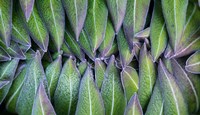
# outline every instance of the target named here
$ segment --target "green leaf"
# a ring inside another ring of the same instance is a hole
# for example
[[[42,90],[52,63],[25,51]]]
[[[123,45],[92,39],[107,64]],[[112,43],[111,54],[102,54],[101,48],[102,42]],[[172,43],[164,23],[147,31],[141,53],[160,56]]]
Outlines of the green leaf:
[[[100,45],[104,39],[106,28],[108,13],[108,11],[105,2],[102,0],[88,0],[88,9],[86,18],[84,28],[90,39],[90,43],[93,51],[94,53]]]
[[[166,49],[164,53],[164,57],[166,58],[170,58],[174,53],[174,52],[170,44],[168,42]]]
[[[6,46],[7,48],[10,44],[12,29],[12,12],[13,0],[0,0],[0,4],[1,2],[0,7],[0,41],[1,39]]]
[[[39,11],[46,25],[53,40],[58,51],[60,52],[61,47],[63,43],[64,38],[65,22],[65,16],[64,9],[63,9],[61,0],[44,0],[46,1],[37,0],[36,2],[38,7],[38,11]]]
[[[137,94],[135,93],[131,98],[126,108],[124,115],[143,115],[143,112],[139,101],[138,98]]]
[[[118,52],[118,49],[117,40],[115,39],[112,44],[110,49],[109,49],[107,53],[105,53],[102,57],[100,54],[101,57],[106,58],[110,57],[112,55]]]
[[[76,57],[77,56],[82,62],[85,58],[85,56],[81,49],[79,45],[69,32],[65,31],[65,38],[66,42],[68,45],[70,49],[73,53]]]
[[[19,68],[21,68],[20,72],[19,72],[15,74],[15,78],[10,89],[8,94],[6,98],[6,108],[9,112],[16,113],[16,109],[15,111],[16,108],[17,100],[19,96],[21,90],[24,82],[25,80],[25,76],[27,69],[27,65],[23,65]]]
[[[120,29],[124,19],[126,10],[127,2],[127,0],[106,0],[107,4],[112,20],[112,22],[114,26],[115,31],[117,34]]]
[[[155,66],[152,60],[149,52],[147,52],[146,44],[144,44],[140,51],[139,62],[139,84],[138,97],[140,101],[140,103],[143,109],[146,108],[147,105],[152,93],[154,84],[155,84],[156,78],[156,71]]]
[[[20,2],[20,4],[22,9],[27,22],[28,22],[32,12],[33,11],[34,3],[35,0],[19,0]]]
[[[132,50],[133,44],[133,40],[135,36],[135,34],[143,30],[145,25],[148,12],[150,3],[150,0],[128,0],[127,3],[126,13],[123,24],[124,32],[129,44],[129,45]]]
[[[39,15],[38,10],[37,12],[36,6],[34,6],[33,11],[27,24],[26,25],[31,36],[34,42],[45,52],[46,52],[48,47],[49,41],[49,35],[44,23],[43,22]]]
[[[105,113],[105,111],[101,95],[94,81],[92,71],[90,68],[91,67],[88,67],[81,81],[79,92],[79,96],[77,108],[76,113],[76,115],[104,115]]]
[[[98,50],[100,51],[101,58],[102,56],[104,59],[105,56],[109,51],[112,47],[112,45],[114,41],[115,36],[115,32],[111,22],[108,18],[106,29],[105,37]]]
[[[172,0],[174,1],[168,0],[161,0],[161,3],[164,17],[166,24],[167,29],[169,37],[169,40],[173,50],[176,51],[177,51],[177,47],[181,37],[181,35],[184,29],[184,27],[186,20],[186,15],[188,3],[188,0]]]
[[[185,99],[188,104],[189,113],[190,112],[192,112],[193,113],[198,111],[199,107],[199,101],[198,97],[197,92],[193,84],[185,71],[178,62],[174,59],[171,60],[171,61],[173,69],[172,68],[173,72],[173,73],[177,83],[180,88]]]
[[[105,111],[106,109],[106,114],[114,115],[117,114],[122,115],[124,111],[126,104],[125,93],[124,95],[122,84],[121,84],[119,72],[115,65],[115,57],[113,56],[111,56],[109,63],[106,70],[105,75],[101,89],[101,93],[104,101]]]
[[[96,53],[94,51],[94,54],[90,45],[90,40],[87,34],[83,29],[81,33],[80,32],[79,42],[80,46],[83,50],[88,56],[90,59],[94,60],[95,58]]]
[[[126,69],[125,67],[121,73],[121,78],[122,84],[124,88],[127,100],[128,101],[129,101],[133,94],[138,91],[139,80],[137,72],[135,69],[129,66],[126,67]]]
[[[57,58],[57,59],[47,66],[46,71],[45,71],[48,84],[48,91],[50,95],[51,99],[53,99],[54,93],[55,92],[58,81],[62,67],[62,57],[60,54]]]
[[[103,61],[98,58],[96,58],[95,61],[95,81],[99,89],[101,89],[102,84],[104,79],[106,69],[106,65]]]
[[[0,61],[6,61],[11,60],[11,58],[9,54],[7,54],[0,46]]]
[[[40,82],[39,86],[38,87],[36,95],[34,99],[34,102],[32,110],[32,115],[56,115],[56,114],[52,105],[49,99],[48,100],[48,96],[47,96],[43,82]]]
[[[165,20],[164,20],[162,12],[161,1],[159,0],[155,0],[154,4],[154,8],[153,15],[151,20],[150,29],[151,27],[150,33],[151,49],[151,54],[154,62],[157,61],[157,60],[164,51],[167,45],[167,37],[168,37],[166,28],[165,24]]]
[[[86,70],[88,65],[87,61],[83,61],[79,63],[78,67],[79,73],[80,71],[81,76],[83,76]]]
[[[72,60],[72,57],[70,57],[65,63],[62,69],[57,86],[56,90],[54,94],[54,104],[55,110],[57,113],[58,114],[64,114],[68,115],[76,113],[75,112],[78,98],[79,86],[81,76],[76,66],[76,62]]]
[[[163,109],[164,101],[162,97],[162,93],[160,87],[159,80],[157,79],[156,83],[153,90],[153,93],[152,93],[150,101],[147,107],[147,111],[146,111],[145,115],[162,115],[164,114]]]
[[[120,58],[122,65],[123,69],[124,68],[130,63],[133,58],[134,54],[132,53],[134,53],[132,49],[130,52],[129,46],[124,34],[123,30],[121,29],[118,34],[117,37],[117,41],[120,57]]]
[[[30,47],[31,45],[31,40],[29,36],[29,34],[25,27],[25,23],[23,21],[25,20],[22,20],[22,16],[18,14],[20,14],[19,10],[20,11],[19,7],[16,6],[19,6],[17,2],[16,1],[13,3],[18,5],[14,5],[13,11],[12,22],[12,40],[14,40],[14,41],[23,45],[28,46]]]
[[[185,24],[181,39],[180,40],[180,41],[177,47],[177,50],[173,56],[174,57],[181,57],[191,53],[195,51],[199,50],[200,46],[199,47],[200,39],[200,11],[199,7],[195,4],[194,3],[190,3],[188,6],[187,11],[186,24]]]
[[[29,63],[27,66],[27,71],[25,76],[25,80],[18,98],[17,103],[16,110],[18,114],[23,115],[31,114],[35,95],[36,95],[37,89],[41,80],[44,80],[46,78],[41,62],[41,56],[39,51],[37,51],[34,57]]]
[[[150,35],[150,29],[152,28],[149,27],[135,34],[135,37],[138,38],[148,38]]]
[[[187,106],[184,99],[182,94],[173,76],[169,73],[167,69],[164,65],[162,61],[160,59],[158,67],[158,77],[160,82],[162,94],[162,98],[164,99],[164,114],[168,115],[172,114],[179,115],[188,115],[188,111]]]
[[[200,72],[200,57],[199,59],[200,55],[200,51],[198,51],[192,55],[187,59],[185,69],[189,72],[199,74]]]
[[[12,82],[14,78],[15,72],[17,68],[19,61],[19,59],[12,59],[11,61],[7,61],[7,62],[0,63],[1,67],[0,65],[0,81],[9,81],[9,83],[0,89],[0,103],[1,105],[3,101],[8,93],[10,88],[12,84]]]
[[[75,37],[77,41],[79,40],[79,36],[82,30],[85,20],[87,12],[88,2],[88,0],[62,0],[62,2],[64,7],[69,21],[75,35]]]

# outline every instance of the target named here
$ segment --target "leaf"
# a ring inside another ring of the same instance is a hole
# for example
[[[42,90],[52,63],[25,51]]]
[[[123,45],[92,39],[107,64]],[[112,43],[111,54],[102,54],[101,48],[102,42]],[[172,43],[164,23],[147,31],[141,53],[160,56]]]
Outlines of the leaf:
[[[31,36],[34,42],[45,52],[46,52],[48,47],[49,41],[49,35],[46,27],[45,26],[45,25],[40,17],[35,5],[33,9],[33,11],[27,24],[26,25]]]
[[[38,50],[32,60],[30,60],[29,64],[27,66],[27,71],[25,76],[25,80],[19,95],[19,97],[17,101],[16,110],[17,113],[23,115],[27,114],[31,114],[32,110],[32,107],[34,102],[34,98],[36,94],[38,86],[39,86],[40,81],[45,79],[46,78],[41,62],[41,56],[39,51]]]
[[[81,76],[83,76],[86,70],[88,65],[87,61],[83,61],[79,63],[78,67],[79,73],[80,71]]]
[[[0,4],[1,2],[0,7],[0,41],[1,39],[6,46],[7,47],[9,47],[11,38],[12,28],[12,12],[13,0],[0,0]]]
[[[148,38],[150,34],[150,27],[147,28],[135,34],[135,37],[138,38]]]
[[[14,80],[14,75],[18,65],[19,61],[19,59],[13,59],[10,61],[4,62],[0,64],[1,65],[0,68],[0,81],[9,81],[9,83],[0,89],[0,103],[1,105],[3,101],[8,93],[10,88],[12,84],[13,78]]]
[[[198,111],[199,107],[199,101],[198,97],[197,92],[193,84],[185,71],[178,62],[174,59],[172,59],[171,62],[173,69],[172,68],[174,76],[179,87],[182,92],[183,95],[185,99],[188,104],[188,106],[189,112],[193,113]]]
[[[168,43],[166,48],[164,52],[164,57],[166,58],[170,58],[174,53],[174,52],[170,44]]]
[[[20,2],[21,7],[22,9],[27,22],[28,22],[30,17],[33,10],[35,0],[19,0]]]
[[[199,46],[200,40],[199,35],[200,37],[200,10],[198,6],[195,4],[192,3],[188,4],[186,19],[186,24],[185,24],[183,32],[179,43],[177,47],[177,51],[175,53],[173,57],[181,57],[191,53],[198,50],[200,48]]]
[[[48,115],[46,114],[51,115],[56,115],[56,114],[52,105],[49,99],[48,100],[48,96],[47,96],[43,82],[41,82],[38,87],[36,95],[34,99],[34,102],[32,110],[32,115]]]
[[[168,71],[161,60],[159,61],[158,70],[158,77],[160,82],[162,94],[163,99],[165,100],[164,105],[164,114],[171,114],[184,115],[188,115],[188,112],[186,104],[185,104],[183,96],[179,88],[177,83],[176,83],[174,78]]]
[[[166,28],[165,23],[165,21],[163,17],[162,11],[161,2],[160,0],[156,0],[154,3],[154,7],[153,16],[151,20],[150,29],[151,27],[150,33],[151,49],[151,54],[153,58],[154,63],[156,60],[157,62],[157,60],[164,51],[167,45],[167,37],[168,37]]]
[[[164,101],[162,97],[162,93],[160,87],[159,80],[157,79],[156,83],[153,90],[153,93],[152,93],[150,101],[147,107],[147,111],[146,111],[145,115],[162,115],[164,114],[163,109]]]
[[[103,61],[98,58],[96,58],[95,61],[95,81],[99,89],[101,89],[101,88],[103,82],[106,69],[106,65]]]
[[[9,91],[8,95],[6,97],[6,108],[9,112],[16,113],[16,109],[15,111],[16,108],[17,100],[19,96],[21,90],[24,82],[25,80],[25,76],[27,69],[27,65],[23,65],[23,66],[20,72],[15,74],[15,78]]]
[[[18,3],[15,0],[14,4],[17,4],[17,5],[14,5],[13,11],[12,22],[12,40],[14,40],[14,41],[23,45],[28,46],[30,47],[31,45],[31,40],[29,36],[29,34],[26,28],[25,29],[25,24],[22,19],[22,16],[18,14],[21,13],[18,11],[20,11],[19,7],[17,7],[18,5]]]
[[[101,0],[88,0],[88,9],[86,18],[84,28],[90,39],[90,43],[93,51],[94,53],[100,45],[104,39],[106,28],[108,13],[108,12],[105,2]]]
[[[121,84],[119,72],[115,65],[115,57],[112,55],[110,59],[109,63],[106,70],[103,82],[101,89],[101,93],[103,98],[106,114],[115,115],[115,114],[119,114],[119,115],[123,114],[126,104],[125,96],[123,90],[122,84]]]
[[[110,49],[109,49],[107,53],[104,54],[104,56],[100,55],[102,58],[107,58],[114,54],[118,52],[117,40],[115,39],[112,44]]]
[[[148,11],[149,10],[150,0],[128,0],[127,3],[126,13],[123,24],[123,27],[125,35],[128,41],[128,43],[131,49],[132,49],[133,45],[133,40],[135,36],[135,34],[143,30],[145,25],[146,20]]]
[[[135,93],[131,98],[126,108],[124,115],[143,115],[143,112],[139,101],[138,98],[137,94]]]
[[[177,47],[181,37],[182,32],[184,29],[184,25],[186,21],[186,13],[188,4],[188,0],[173,0],[175,1],[167,0],[161,0],[161,3],[164,17],[166,24],[167,29],[169,36],[169,40],[173,50],[176,51],[177,51]]]
[[[80,46],[83,50],[88,56],[90,59],[94,60],[95,58],[96,53],[93,53],[92,49],[90,45],[90,40],[87,34],[83,29],[82,32],[80,34],[79,40],[79,44]]]
[[[62,67],[62,57],[63,56],[59,55],[56,60],[55,60],[50,64],[47,66],[46,71],[45,71],[48,84],[48,91],[50,95],[51,99],[53,99],[54,93],[56,89],[58,81]]]
[[[199,59],[200,55],[200,51],[198,51],[192,55],[187,59],[185,69],[189,72],[199,74],[200,72],[200,60]]]
[[[115,33],[114,29],[110,20],[108,18],[106,29],[105,37],[98,50],[100,51],[100,53],[101,57],[105,57],[105,56],[109,51],[112,47],[112,45],[114,41],[115,37]]]
[[[5,80],[1,80],[3,81],[0,81],[0,89],[4,88],[4,87],[10,83],[10,81]]]
[[[90,68],[91,67],[88,67],[81,81],[79,92],[79,97],[76,111],[76,115],[104,115],[105,113],[105,111],[102,98],[100,93],[94,81],[92,72]]]
[[[124,19],[126,10],[127,2],[127,0],[106,0],[107,4],[112,20],[114,27],[116,33],[118,33],[118,32],[120,29]]]
[[[64,9],[63,9],[61,0],[44,0],[46,1],[37,0],[36,2],[38,7],[38,11],[39,11],[44,21],[54,42],[56,47],[57,47],[57,51],[60,52],[61,47],[63,43],[64,38],[65,22],[65,16]]]
[[[134,55],[133,52],[133,50],[130,51],[127,41],[124,35],[123,30],[120,30],[117,36],[117,42],[120,56],[121,64],[122,62],[122,67],[125,68],[131,61]]]
[[[75,112],[78,98],[79,88],[80,78],[81,76],[76,66],[76,62],[73,61],[71,56],[65,63],[62,69],[57,86],[56,90],[54,94],[54,104],[55,110],[57,114],[64,114],[68,115],[76,113]]]
[[[65,34],[65,38],[66,42],[68,45],[70,49],[73,53],[76,57],[77,56],[82,62],[85,58],[85,56],[81,49],[79,45],[69,32],[66,31]]]
[[[79,36],[82,30],[85,20],[87,12],[88,2],[88,0],[62,0],[62,2],[66,12],[68,18],[73,31],[75,35],[75,37],[77,41],[79,40]]]
[[[7,54],[0,46],[0,61],[6,61],[11,60],[11,58],[9,54]]]
[[[138,88],[139,82],[139,80],[137,72],[135,69],[129,66],[126,67],[126,69],[125,67],[121,73],[121,79],[123,87],[124,88],[127,100],[128,101],[129,101],[133,94],[137,92],[139,87]]]
[[[140,51],[139,62],[139,84],[138,97],[140,101],[140,103],[143,109],[146,108],[147,105],[152,93],[154,84],[155,84],[156,78],[156,73],[155,66],[150,56],[150,54],[151,53],[147,52],[146,44],[144,44]]]

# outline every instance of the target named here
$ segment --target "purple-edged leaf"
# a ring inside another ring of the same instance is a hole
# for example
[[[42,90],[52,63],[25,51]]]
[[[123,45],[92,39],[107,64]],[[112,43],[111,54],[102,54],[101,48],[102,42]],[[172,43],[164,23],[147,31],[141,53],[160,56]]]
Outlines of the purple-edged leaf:
[[[129,44],[130,48],[134,47],[133,46],[133,40],[135,36],[135,34],[143,30],[145,25],[148,11],[149,10],[150,0],[128,0],[127,2],[127,6],[126,13],[123,24],[124,32]]]
[[[95,52],[98,48],[104,39],[105,35],[107,20],[108,14],[108,10],[104,1],[102,0],[88,0],[88,9],[86,18],[84,26],[84,28],[90,39],[90,43],[92,48],[92,51]]]
[[[12,84],[12,82],[14,78],[15,72],[17,68],[19,61],[19,59],[12,59],[11,61],[7,61],[7,62],[0,63],[1,67],[0,65],[0,81],[9,81],[9,83],[0,89],[0,104],[2,103],[8,93],[10,88]]]
[[[11,60],[11,58],[9,54],[7,54],[0,46],[0,61],[6,61]]]
[[[192,55],[187,59],[185,69],[189,72],[197,74],[200,74],[200,51],[198,51]]]
[[[115,32],[111,22],[108,18],[106,29],[105,37],[98,50],[100,51],[101,58],[105,58],[104,57],[109,51],[112,47],[112,45],[114,41],[115,36]]]
[[[84,51],[83,53],[79,45],[75,39],[74,39],[70,33],[66,31],[65,34],[65,38],[66,42],[70,49],[73,53],[76,57],[77,56],[82,62],[85,58],[85,56]]]
[[[118,49],[117,40],[115,38],[112,44],[111,42],[111,48],[104,54],[99,56],[105,59],[110,57],[112,55],[116,53],[118,53]]]
[[[122,67],[125,68],[131,61],[134,55],[134,54],[133,50],[130,51],[128,43],[124,35],[124,33],[122,29],[121,29],[118,34],[117,37],[117,42],[120,56],[121,64],[122,62]]]
[[[88,56],[90,59],[94,60],[95,58],[96,52],[93,53],[90,43],[90,40],[87,33],[83,30],[82,31],[80,34],[79,41],[78,42],[83,50]]]
[[[11,82],[7,80],[3,80],[1,81],[0,82],[0,90],[4,88],[4,86],[5,86],[7,85]]]
[[[175,78],[177,83],[180,88],[185,99],[188,104],[188,106],[189,112],[193,113],[198,111],[199,107],[199,101],[198,97],[197,92],[193,84],[185,71],[178,62],[174,59],[171,60],[171,61],[173,69],[171,70],[173,70],[173,74]]]
[[[88,62],[87,61],[83,61],[78,64],[78,69],[81,75],[82,76],[83,76],[87,68],[88,64]]]
[[[131,98],[126,108],[124,115],[143,115],[143,111],[141,106],[140,103],[139,98],[138,100],[138,95],[135,93]]]
[[[67,47],[67,44],[65,40],[64,41],[62,45],[61,50],[63,51],[63,55],[66,56],[72,56],[73,54],[70,50],[68,45]]]
[[[99,89],[101,89],[102,84],[104,79],[106,69],[106,65],[103,61],[98,58],[96,58],[95,61],[95,81]]]
[[[76,115],[104,115],[105,113],[105,109],[103,103],[102,97],[94,81],[93,76],[92,70],[88,67],[81,81],[79,92],[79,97],[76,111]]]
[[[189,0],[161,0],[162,9],[164,17],[166,24],[167,29],[169,37],[169,40],[173,50],[176,51],[177,51],[177,47],[181,37],[181,35],[184,29],[184,27],[186,20],[186,15],[188,3]]]
[[[58,83],[56,89],[55,93],[54,94],[54,104],[55,110],[57,114],[64,114],[68,115],[73,114],[75,113],[78,97],[79,89],[79,85],[81,76],[76,66],[76,62],[72,60],[72,57],[70,57],[65,63],[61,71]]]
[[[50,64],[48,65],[45,71],[48,84],[48,91],[50,95],[51,99],[53,99],[54,93],[57,86],[58,81],[62,67],[62,57],[63,56],[59,55],[56,60],[55,60]]]
[[[157,61],[157,60],[164,51],[167,45],[167,38],[168,38],[165,22],[162,12],[162,8],[160,4],[161,4],[161,0],[155,0],[154,4],[154,8],[153,15],[151,20],[150,29],[151,27],[150,33],[151,49],[151,54],[154,62]]]
[[[32,111],[32,107],[34,102],[34,98],[36,94],[38,86],[39,86],[41,80],[47,79],[46,78],[41,61],[41,56],[39,51],[38,50],[35,54],[35,55],[30,61],[27,66],[27,71],[25,76],[25,80],[19,95],[17,102],[16,108],[16,112],[23,115],[28,114],[30,115]]]
[[[135,34],[135,37],[138,38],[148,38],[150,34],[150,27],[147,28]]]
[[[25,80],[25,76],[27,69],[27,65],[24,66],[23,64],[20,68],[20,71],[16,71],[15,78],[9,91],[8,95],[6,97],[6,108],[9,112],[14,113],[16,113],[15,108],[16,110],[16,106],[17,100],[18,98],[24,82]]]
[[[199,50],[200,46],[199,43],[200,45],[200,36],[199,38],[200,34],[200,8],[194,3],[190,3],[188,6],[186,18],[186,24],[185,24],[181,39],[180,39],[179,43],[177,47],[177,50],[173,56],[174,57],[180,57],[184,56],[188,54],[190,54],[198,50]]]
[[[156,71],[155,66],[153,62],[149,52],[147,51],[146,44],[144,44],[140,51],[139,62],[139,84],[138,97],[140,101],[142,108],[146,108],[147,105],[152,93],[154,84],[155,84],[156,78]]]
[[[60,52],[61,47],[63,43],[64,38],[65,22],[65,18],[64,7],[63,9],[61,0],[36,0],[36,3],[38,7],[38,11],[39,11],[47,28],[48,29],[53,41],[54,41],[56,48],[57,46],[57,51]]]
[[[79,36],[82,30],[85,20],[87,12],[88,2],[88,0],[62,0],[63,5],[65,9],[68,19],[73,30],[75,37],[77,41],[79,40]]]
[[[162,97],[164,101],[164,114],[169,115],[169,114],[180,115],[188,115],[188,109],[183,96],[181,91],[173,76],[169,73],[167,69],[164,65],[162,61],[160,59],[158,67],[158,76],[160,83],[162,95]]]
[[[12,12],[13,0],[0,0],[0,41],[1,39],[6,46],[7,48],[10,44],[12,29]]]
[[[120,76],[119,71],[115,65],[115,59],[114,55],[112,55],[109,61],[109,63],[106,69],[106,70],[103,82],[101,89],[101,93],[103,98],[106,114],[110,114],[113,115],[117,114],[122,115],[124,111],[126,105],[126,101],[125,96],[122,85],[120,80]]]
[[[145,115],[163,115],[163,109],[164,101],[162,97],[162,94],[158,78],[157,80],[153,90],[153,93],[152,93],[150,101],[147,107],[147,111],[146,111]]]
[[[112,19],[112,22],[114,26],[115,31],[117,34],[120,29],[123,22],[124,18],[126,12],[127,0],[106,0],[107,5]]]
[[[139,80],[137,72],[135,69],[129,66],[126,67],[126,69],[125,67],[121,73],[121,77],[122,85],[123,85],[127,100],[128,101],[129,101],[133,94],[138,91],[139,87],[138,84],[139,86]]]
[[[35,0],[19,0],[20,2],[21,7],[22,9],[27,22],[28,22],[30,17],[33,10]]]
[[[36,4],[33,9],[33,11],[31,15],[29,20],[26,25],[31,36],[34,42],[45,52],[47,51],[49,42],[49,35],[46,27],[39,15],[38,11],[36,7]]]
[[[170,44],[168,43],[166,48],[164,52],[164,57],[166,58],[170,58],[174,53],[174,52]]]
[[[140,50],[142,46],[142,44],[138,42],[136,43],[134,43],[133,46],[134,56],[135,56],[137,60],[139,60]]]
[[[36,95],[34,99],[34,102],[32,110],[32,115],[56,115],[56,114],[52,105],[46,93],[45,88],[43,82],[40,82],[39,86],[38,87]]]

